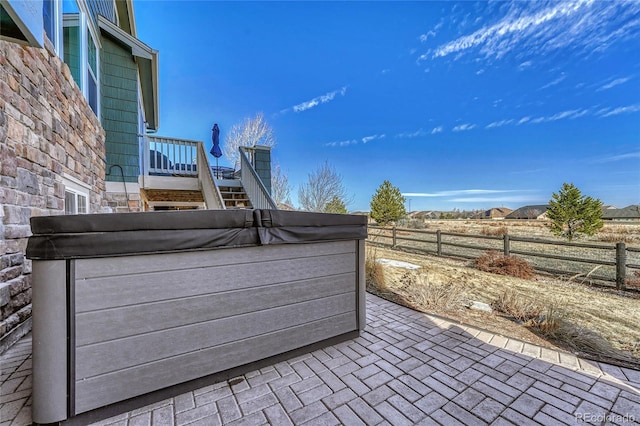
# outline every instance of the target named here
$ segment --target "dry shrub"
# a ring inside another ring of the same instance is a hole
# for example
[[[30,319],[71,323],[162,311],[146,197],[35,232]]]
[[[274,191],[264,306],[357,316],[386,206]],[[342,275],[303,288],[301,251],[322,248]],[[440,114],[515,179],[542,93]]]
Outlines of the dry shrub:
[[[610,343],[596,333],[584,327],[577,326],[566,320],[557,308],[555,303],[547,303],[534,300],[511,290],[507,290],[491,304],[495,310],[520,320],[526,326],[545,338],[549,339],[570,350],[616,358],[625,358],[628,356],[612,347]]]
[[[540,314],[536,318],[532,318],[524,324],[530,328],[534,328],[544,336],[548,337],[552,336],[560,330],[563,323],[557,310],[553,304],[548,304]]]
[[[464,295],[463,286],[460,284],[437,282],[432,282],[425,275],[415,271],[407,271],[400,279],[400,287],[397,291],[417,309],[422,309],[446,311],[460,309],[464,301]]]
[[[504,226],[497,228],[487,227],[483,227],[480,232],[482,235],[491,236],[503,236],[508,234],[508,228],[505,226]]]
[[[553,304],[546,304],[528,297],[512,290],[506,290],[490,305],[497,311],[503,313],[522,322],[524,326],[535,329],[542,334],[546,336],[556,332],[560,326],[559,316]]]
[[[573,352],[580,352],[588,354],[603,356],[610,358],[621,359],[629,359],[629,354],[615,348],[605,339],[596,333],[584,327],[578,326],[559,318],[555,319],[556,326],[552,329],[538,328],[543,336],[554,341]]]
[[[531,299],[524,296],[512,290],[505,290],[497,299],[493,301],[491,305],[495,310],[513,317],[521,321],[526,322],[533,319],[537,319],[541,314],[544,308]]]
[[[474,261],[476,268],[482,271],[493,273],[501,275],[506,275],[524,279],[529,279],[533,277],[534,273],[533,267],[524,259],[514,256],[506,256],[494,250],[489,250],[483,254]]]
[[[386,289],[384,270],[383,265],[378,262],[377,254],[376,250],[368,250],[365,260],[365,276],[367,288],[379,291],[385,291]]]

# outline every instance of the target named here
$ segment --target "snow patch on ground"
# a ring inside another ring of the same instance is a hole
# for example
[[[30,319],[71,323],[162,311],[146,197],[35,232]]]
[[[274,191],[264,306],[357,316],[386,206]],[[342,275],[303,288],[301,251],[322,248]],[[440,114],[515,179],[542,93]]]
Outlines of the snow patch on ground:
[[[420,266],[411,263],[395,260],[380,258],[381,259],[377,259],[377,262],[381,264],[395,267],[413,270],[418,269],[420,269]]]

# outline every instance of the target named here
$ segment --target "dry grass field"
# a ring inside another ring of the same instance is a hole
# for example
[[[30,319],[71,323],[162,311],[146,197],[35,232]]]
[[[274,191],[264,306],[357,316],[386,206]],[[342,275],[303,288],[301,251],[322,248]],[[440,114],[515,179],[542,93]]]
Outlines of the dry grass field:
[[[522,279],[479,271],[473,267],[473,262],[450,259],[389,249],[369,244],[367,248],[367,280],[369,290],[390,299],[422,311],[439,315],[543,346],[556,347],[599,360],[610,361],[640,369],[640,294],[586,286],[569,279],[560,279],[537,275],[530,279]],[[419,265],[420,269],[412,270],[381,264],[378,259],[392,259]],[[492,314],[465,308],[472,301],[484,302],[497,309]]]
[[[493,235],[502,235],[505,229],[510,235],[530,238],[536,238],[563,241],[549,231],[547,222],[543,220],[428,220],[424,222],[426,230],[439,230],[446,232]],[[604,226],[595,236],[580,238],[574,242],[612,243],[624,242],[630,245],[640,246],[640,222],[605,222]]]

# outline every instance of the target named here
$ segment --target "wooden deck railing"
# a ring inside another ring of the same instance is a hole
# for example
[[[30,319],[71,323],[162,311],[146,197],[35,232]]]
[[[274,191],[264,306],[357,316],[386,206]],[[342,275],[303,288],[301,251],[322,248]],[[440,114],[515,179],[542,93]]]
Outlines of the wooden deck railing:
[[[144,165],[144,175],[178,176],[197,177],[198,173],[198,145],[203,142],[172,138],[152,136],[145,136]]]

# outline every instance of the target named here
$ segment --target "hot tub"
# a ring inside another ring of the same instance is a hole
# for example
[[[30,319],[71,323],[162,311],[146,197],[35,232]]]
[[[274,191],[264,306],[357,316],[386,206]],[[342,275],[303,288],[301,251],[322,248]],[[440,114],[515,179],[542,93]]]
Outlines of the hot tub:
[[[364,244],[367,217],[268,210],[206,210],[194,211],[40,217],[31,219],[33,236],[28,240],[27,257],[33,260],[33,422],[53,423],[153,392],[220,373],[312,345],[355,336],[365,327]]]

